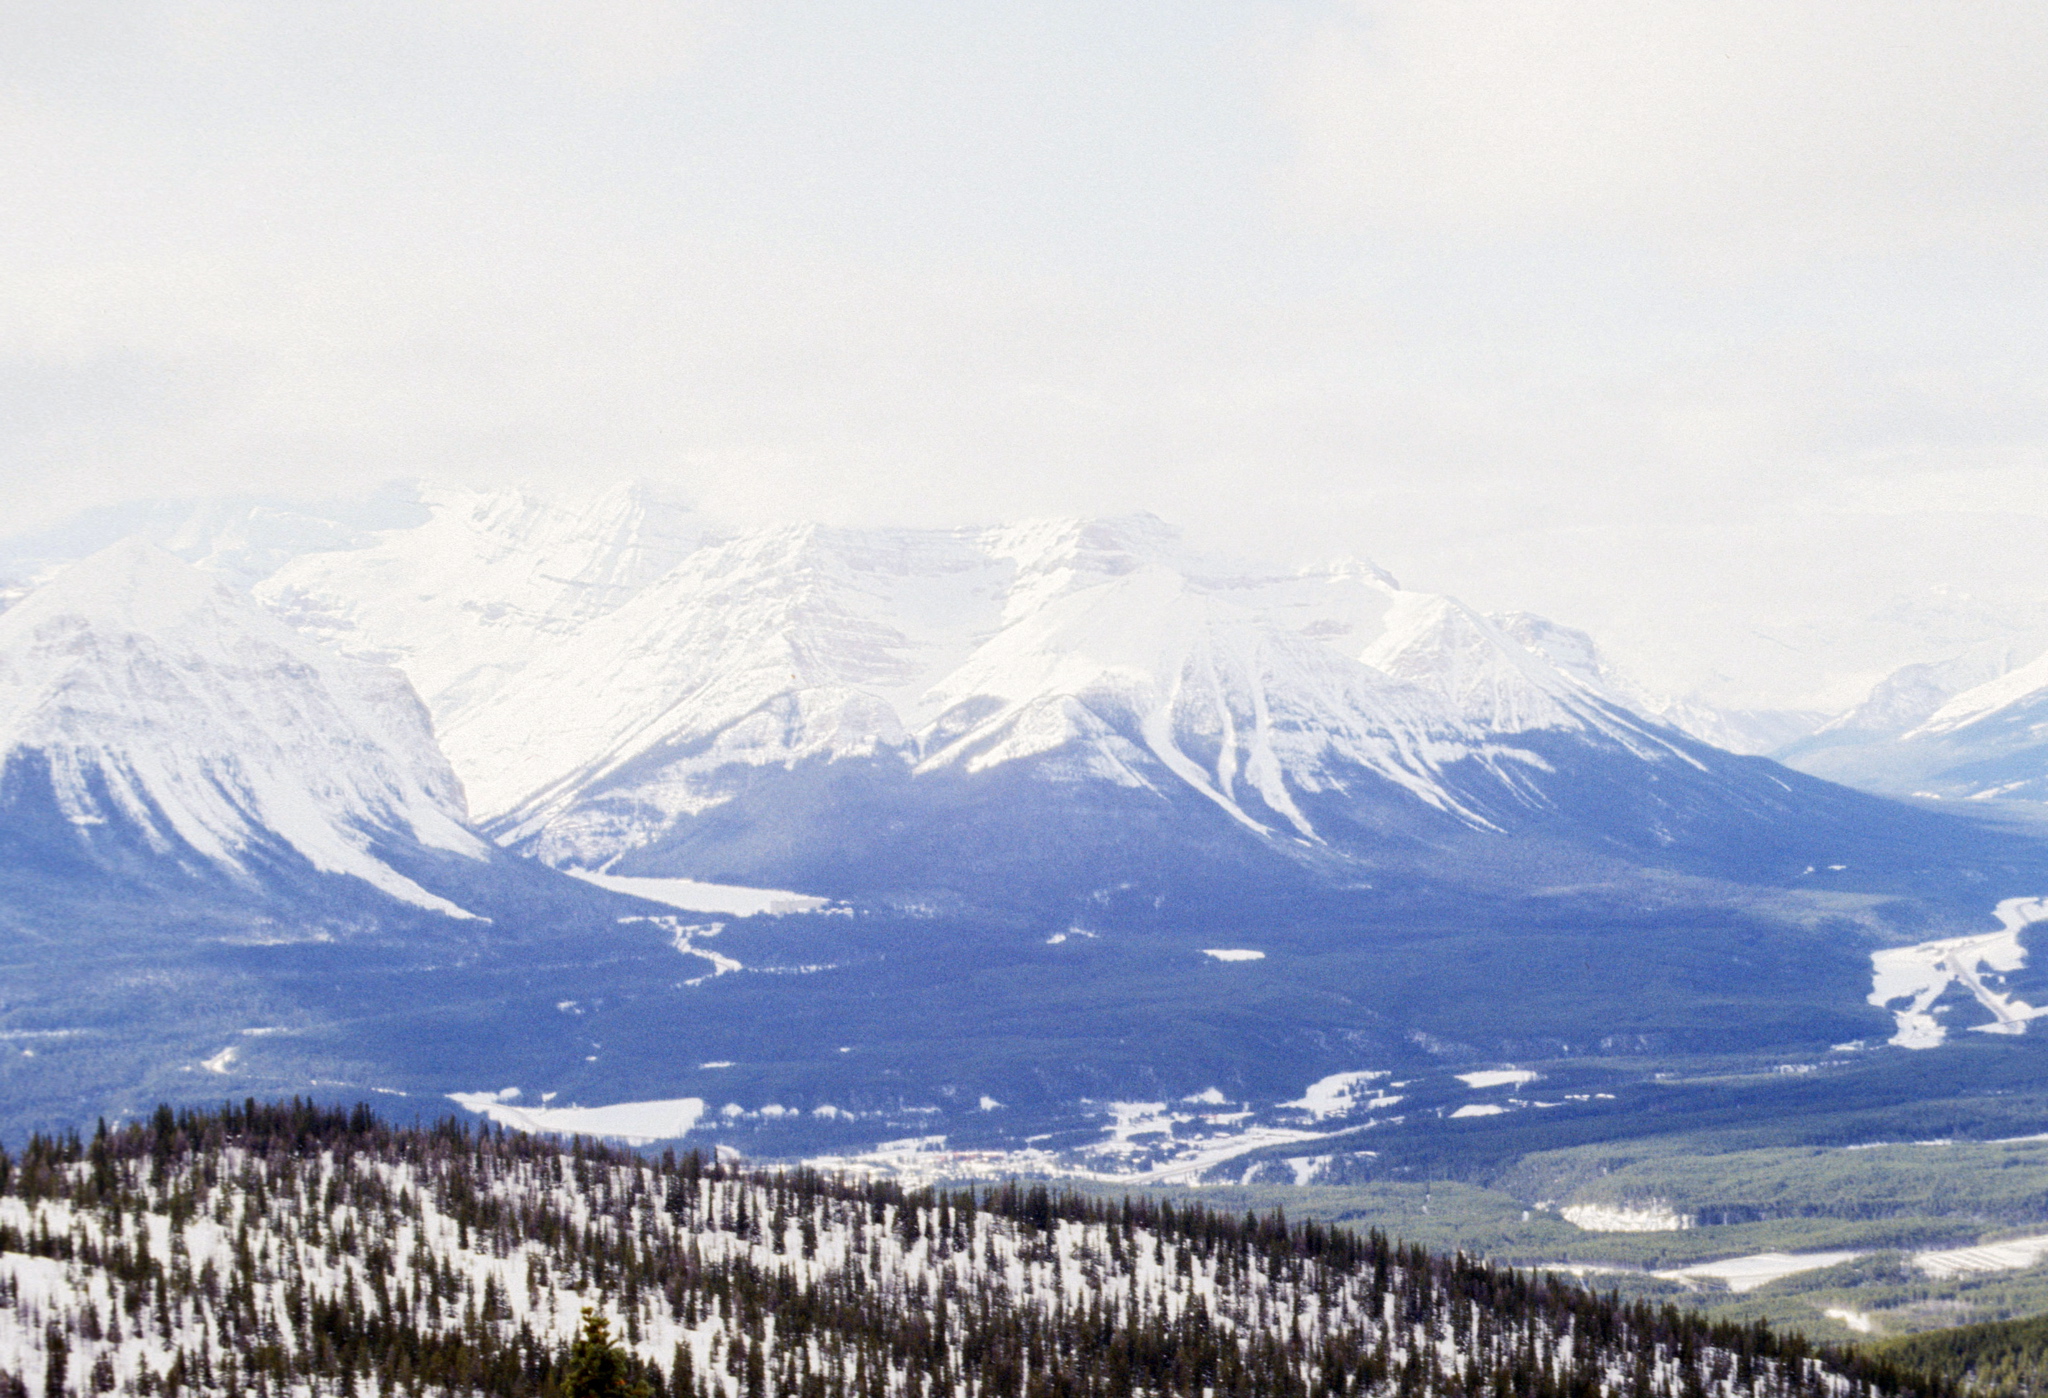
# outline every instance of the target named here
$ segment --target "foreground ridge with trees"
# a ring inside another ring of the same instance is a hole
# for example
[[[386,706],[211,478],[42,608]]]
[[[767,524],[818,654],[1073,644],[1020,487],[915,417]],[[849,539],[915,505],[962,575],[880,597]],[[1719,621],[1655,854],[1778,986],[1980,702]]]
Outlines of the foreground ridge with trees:
[[[1877,1354],[1897,1364],[1949,1378],[1983,1398],[2039,1398],[2048,1391],[2048,1314],[2025,1318],[1977,1324],[1894,1338],[1871,1348]]]
[[[1893,1394],[1951,1398],[1948,1383],[1789,1335],[1594,1294],[1567,1282],[1395,1244],[1383,1235],[1132,1198],[1116,1203],[1016,1183],[958,1193],[790,1170],[763,1174],[672,1151],[655,1158],[590,1141],[563,1142],[449,1120],[430,1128],[389,1127],[367,1111],[252,1101],[212,1112],[171,1112],[83,1138],[33,1138],[17,1158],[0,1153],[0,1398],[98,1394],[362,1395],[631,1393],[672,1398],[1133,1398],[1137,1395],[1458,1398],[1865,1398]]]

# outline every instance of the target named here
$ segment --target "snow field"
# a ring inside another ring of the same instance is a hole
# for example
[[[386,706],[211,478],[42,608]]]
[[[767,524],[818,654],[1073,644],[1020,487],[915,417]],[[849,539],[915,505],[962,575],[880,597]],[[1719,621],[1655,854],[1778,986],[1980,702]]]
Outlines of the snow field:
[[[395,840],[482,860],[489,847],[467,828],[461,789],[436,743],[426,711],[398,671],[331,653],[211,576],[136,538],[74,563],[0,617],[0,757],[35,753],[47,762],[54,800],[73,825],[131,825],[160,853],[183,844],[230,873],[248,878],[251,850],[271,843],[288,846],[317,870],[359,878],[392,898],[463,920],[474,915],[402,875],[372,851],[377,842]]]
[[[2048,1257],[2048,1236],[2033,1236],[1957,1249],[1919,1252],[1913,1259],[1919,1269],[1937,1279],[1972,1273],[2012,1270],[2035,1266]]]
[[[1536,1080],[1540,1076],[1533,1071],[1508,1069],[1479,1071],[1455,1075],[1468,1088],[1478,1090],[1499,1086],[1520,1086]]]
[[[1898,1029],[1889,1042],[1907,1049],[1932,1049],[1945,1041],[1948,1029],[1934,1014],[1935,1003],[1958,983],[1993,1016],[1992,1023],[1970,1026],[1981,1033],[2022,1034],[2029,1021],[2048,1014],[2048,1007],[2034,1007],[1994,988],[1986,980],[2024,968],[2028,956],[2018,937],[2028,925],[2048,918],[2048,898],[2015,898],[2004,899],[1993,911],[2002,926],[1998,932],[1931,941],[1872,953],[1873,987],[1867,1002],[1884,1009],[1907,1000],[1906,1009],[1892,1009]]]
[[[510,1099],[503,1093],[449,1093],[456,1103],[503,1125],[537,1134],[582,1135],[641,1145],[684,1137],[706,1111],[706,1101],[697,1097],[621,1103],[600,1107],[519,1106],[515,1089]]]
[[[576,868],[562,868],[561,872],[608,890],[666,904],[685,911],[722,913],[737,917],[815,912],[830,906],[830,900],[787,891],[717,884],[682,878],[629,877]]]

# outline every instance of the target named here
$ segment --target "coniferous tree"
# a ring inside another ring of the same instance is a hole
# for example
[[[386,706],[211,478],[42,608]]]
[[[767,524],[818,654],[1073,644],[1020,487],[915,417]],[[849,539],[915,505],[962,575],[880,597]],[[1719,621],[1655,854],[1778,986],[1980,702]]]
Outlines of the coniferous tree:
[[[637,1377],[632,1359],[612,1340],[609,1322],[593,1308],[585,1307],[582,1312],[583,1330],[571,1349],[566,1370],[568,1398],[650,1398],[650,1387]]]

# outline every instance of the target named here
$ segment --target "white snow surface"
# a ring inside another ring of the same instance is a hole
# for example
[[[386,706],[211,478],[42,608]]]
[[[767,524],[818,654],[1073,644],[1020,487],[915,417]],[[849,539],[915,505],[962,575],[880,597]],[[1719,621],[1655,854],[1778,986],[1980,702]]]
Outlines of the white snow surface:
[[[1475,1090],[1501,1086],[1519,1086],[1536,1080],[1539,1075],[1531,1070],[1506,1069],[1502,1070],[1485,1070],[1455,1075],[1468,1087]]]
[[[2034,1266],[2048,1258],[2048,1236],[2029,1236],[1957,1249],[1924,1251],[1914,1254],[1913,1262],[1921,1271],[1932,1277],[1945,1278],[1966,1274],[2020,1269]]]
[[[583,869],[567,868],[561,871],[581,880],[617,892],[647,899],[688,911],[716,912],[734,916],[811,912],[828,906],[831,900],[786,891],[709,883],[689,879],[621,876]]]
[[[383,531],[370,546],[302,553],[257,585],[256,597],[295,627],[354,654],[396,664],[407,673],[442,727],[469,706],[487,699],[551,640],[568,636],[583,624],[617,608],[699,546],[704,530],[687,509],[664,501],[644,485],[631,484],[555,501],[521,492],[426,488],[420,494],[430,518],[422,525]]]
[[[2009,646],[1997,642],[1975,646],[1945,660],[1920,662],[1903,666],[1879,680],[1856,706],[1833,719],[1817,731],[1823,734],[1857,734],[1898,737],[1927,725],[1959,696],[1975,692],[2017,669],[2015,655]],[[1971,701],[1967,707],[1979,711],[1983,698]]]
[[[1381,1094],[1368,1101],[1360,1101],[1360,1093],[1371,1091],[1370,1083],[1390,1075],[1385,1071],[1350,1071],[1326,1076],[1310,1084],[1300,1099],[1279,1104],[1283,1108],[1304,1111],[1318,1121],[1343,1116],[1362,1107],[1390,1105],[1402,1099]]]
[[[1686,1230],[1694,1226],[1694,1217],[1679,1213],[1663,1200],[1613,1204],[1592,1203],[1568,1205],[1558,1210],[1561,1216],[1581,1230],[1595,1232],[1657,1232]]]
[[[1952,697],[1909,734],[1908,738],[1946,735],[1996,716],[2002,712],[2040,700],[2048,690],[2048,652],[2030,662],[1989,679]]]
[[[685,1137],[707,1109],[704,1099],[694,1097],[618,1103],[599,1107],[526,1107],[501,1091],[488,1093],[455,1093],[448,1096],[460,1105],[506,1126],[535,1133],[606,1138],[633,1146]]]
[[[1292,570],[1198,555],[1154,517],[1045,520],[992,529],[914,530],[780,526],[707,542],[688,515],[631,490],[558,506],[520,496],[428,491],[429,524],[386,532],[372,547],[301,555],[260,586],[259,597],[308,633],[405,668],[428,704],[477,817],[554,864],[596,869],[732,795],[732,770],[852,758],[898,760],[920,775],[1044,758],[1055,778],[1197,792],[1249,829],[1295,839],[1319,838],[1301,798],[1374,776],[1430,806],[1483,828],[1444,775],[1454,762],[1521,802],[1540,759],[1512,739],[1533,729],[1594,732],[1654,762],[1691,760],[1599,683],[1517,638],[1541,618],[1501,625],[1446,597],[1409,592],[1372,565],[1348,560]]]
[[[248,875],[252,846],[282,843],[324,872],[356,877],[394,898],[456,917],[471,915],[387,865],[372,850],[376,840],[396,840],[481,860],[489,848],[466,828],[463,790],[437,747],[426,712],[399,671],[338,656],[297,633],[219,581],[146,542],[130,539],[73,564],[0,616],[0,755],[33,754],[47,762],[59,810],[81,830],[119,819],[166,852],[181,842],[235,875]]]
[[[1745,1293],[1782,1278],[1801,1272],[1835,1266],[1862,1256],[1859,1252],[1843,1251],[1798,1254],[1766,1253],[1699,1264],[1655,1273],[1659,1277],[1678,1280],[1709,1279],[1721,1281],[1731,1292]]]
[[[1893,1008],[1897,1029],[1889,1043],[1909,1049],[1930,1049],[1946,1041],[1947,1027],[1937,1018],[1936,1003],[1958,983],[1993,1017],[1989,1023],[1970,1026],[1981,1033],[2023,1034],[2029,1021],[2048,1013],[2048,1007],[2034,1007],[1996,988],[2005,975],[2026,965],[2026,952],[2017,935],[2030,924],[2048,919],[2048,898],[2015,897],[2000,902],[1993,912],[2002,926],[1998,932],[1930,941],[1872,953],[1873,987],[1867,1002],[1888,1009],[1905,1000],[1905,1008]]]
[[[1830,718],[1826,712],[1809,710],[1731,710],[1693,696],[1677,697],[1656,693],[1610,662],[1589,634],[1524,611],[1491,614],[1485,619],[1523,647],[1539,655],[1595,696],[1720,748],[1737,753],[1758,755],[1770,753],[1814,731]]]

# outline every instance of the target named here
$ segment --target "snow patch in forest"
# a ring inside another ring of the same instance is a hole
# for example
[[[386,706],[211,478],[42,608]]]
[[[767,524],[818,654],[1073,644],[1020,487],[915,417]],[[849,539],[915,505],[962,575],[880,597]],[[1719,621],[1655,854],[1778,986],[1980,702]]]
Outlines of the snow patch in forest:
[[[2048,920],[2048,898],[2015,897],[2001,901],[1993,911],[2002,926],[1998,932],[1931,941],[1872,953],[1873,987],[1867,1002],[1893,1012],[1897,1028],[1889,1043],[1907,1049],[1932,1049],[1945,1041],[1948,1029],[1936,1017],[1935,1004],[1958,982],[1994,1017],[1990,1023],[1969,1026],[1979,1033],[2022,1034],[2030,1020],[2048,1014],[2048,1007],[2034,1007],[1986,984],[2026,965],[2027,954],[2018,934],[2032,923]]]
[[[2011,1270],[2034,1266],[2048,1256],[2048,1236],[2032,1236],[1958,1249],[1919,1252],[1912,1260],[1923,1273],[1936,1278],[1946,1278],[1971,1273]]]
[[[781,915],[814,912],[828,907],[831,900],[788,891],[701,882],[692,879],[622,876],[584,869],[564,868],[560,872],[607,890],[665,904],[686,911],[721,913],[731,916]]]
[[[1797,1273],[1835,1266],[1863,1255],[1855,1250],[1798,1254],[1765,1253],[1688,1266],[1655,1273],[1660,1278],[1683,1281],[1700,1280],[1720,1281],[1731,1292],[1744,1293]]]
[[[1361,1102],[1359,1093],[1374,1081],[1391,1076],[1388,1072],[1363,1070],[1328,1075],[1310,1084],[1301,1098],[1279,1104],[1282,1108],[1304,1112],[1319,1121],[1346,1115],[1360,1108],[1389,1106],[1402,1101],[1401,1097],[1378,1094]]]
[[[1559,1210],[1562,1217],[1584,1231],[1599,1232],[1650,1232],[1677,1231],[1692,1228],[1696,1221],[1693,1216],[1680,1214],[1664,1200],[1649,1200],[1638,1203],[1567,1205]]]
[[[1508,1069],[1479,1071],[1456,1075],[1467,1088],[1477,1090],[1501,1086],[1519,1086],[1536,1080],[1540,1076],[1534,1071]]]
[[[228,1046],[202,1062],[201,1067],[207,1071],[221,1075],[229,1074],[239,1054],[239,1046]]]
[[[596,1136],[636,1146],[683,1137],[695,1126],[707,1107],[703,1099],[695,1097],[619,1103],[600,1107],[525,1107],[513,1105],[502,1093],[448,1093],[451,1100],[500,1124],[540,1134]]]

